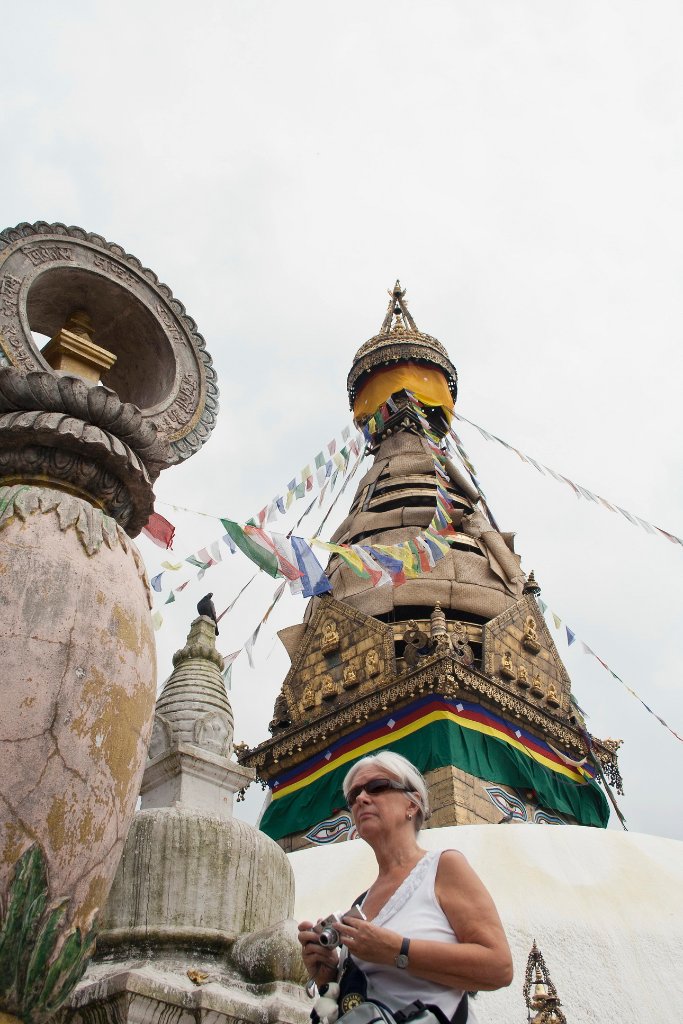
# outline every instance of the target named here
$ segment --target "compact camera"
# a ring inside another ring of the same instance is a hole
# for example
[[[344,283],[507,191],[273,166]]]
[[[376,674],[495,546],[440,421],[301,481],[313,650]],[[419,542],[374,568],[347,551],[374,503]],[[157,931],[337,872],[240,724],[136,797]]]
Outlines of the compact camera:
[[[325,947],[341,946],[343,943],[339,932],[337,926],[343,918],[349,917],[366,920],[366,916],[357,903],[350,910],[345,912],[337,912],[330,915],[313,927],[313,931],[317,934],[319,944]]]

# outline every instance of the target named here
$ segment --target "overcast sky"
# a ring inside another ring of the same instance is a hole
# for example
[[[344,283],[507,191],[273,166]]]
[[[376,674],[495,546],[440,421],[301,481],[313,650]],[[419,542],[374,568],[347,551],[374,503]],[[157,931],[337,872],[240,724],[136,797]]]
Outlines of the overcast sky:
[[[78,224],[126,247],[167,282],[199,325],[218,370],[222,404],[217,430],[199,455],[159,479],[157,508],[178,526],[174,552],[182,557],[222,535],[219,520],[173,511],[165,502],[243,521],[262,507],[350,420],[344,383],[355,350],[382,324],[388,289],[399,275],[418,326],[442,340],[460,374],[460,412],[557,471],[676,535],[682,535],[681,366],[683,251],[683,11],[679,3],[446,0],[313,2],[72,2],[5,5],[2,17],[0,227],[40,219]],[[681,593],[682,550],[587,502],[464,426],[461,433],[502,530],[515,530],[524,569],[535,568],[547,605],[683,736]],[[680,786],[683,747],[596,662],[557,639],[594,734],[622,737],[623,805],[630,829],[683,838]],[[301,619],[304,603],[288,595],[278,606],[255,646],[256,671],[241,656],[235,664],[232,695],[238,739],[262,740],[288,661],[274,631]],[[187,589],[169,609],[159,635],[159,678],[166,678],[203,592],[211,590],[221,611],[252,572],[237,554]],[[221,625],[221,652],[240,648],[267,608],[276,584],[261,576]],[[157,572],[163,553],[141,539],[150,574]],[[253,819],[261,798],[251,793],[242,812]],[[309,536],[317,522],[311,516],[298,532]]]

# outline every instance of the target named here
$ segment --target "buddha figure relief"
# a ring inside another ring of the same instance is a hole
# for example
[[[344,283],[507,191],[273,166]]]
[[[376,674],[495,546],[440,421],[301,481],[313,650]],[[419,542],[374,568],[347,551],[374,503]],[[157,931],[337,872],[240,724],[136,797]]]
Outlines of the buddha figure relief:
[[[322,679],[321,695],[324,700],[330,700],[337,696],[337,690],[331,675],[324,675]]]
[[[309,710],[315,706],[315,691],[312,684],[308,684],[304,689],[302,696],[302,703],[304,710]]]
[[[337,650],[340,642],[336,624],[333,619],[327,619],[323,625],[321,645],[321,649],[324,654]]]
[[[560,700],[554,685],[550,682],[546,695],[546,703],[550,706],[557,709],[560,705]]]
[[[502,655],[500,669],[500,674],[510,679],[515,678],[515,672],[510,651],[506,650]]]
[[[343,685],[344,689],[350,689],[358,685],[359,681],[355,670],[351,664],[345,666],[343,673]]]
[[[367,677],[372,677],[380,673],[380,660],[378,652],[374,649],[372,649],[367,652],[365,659],[365,672]]]

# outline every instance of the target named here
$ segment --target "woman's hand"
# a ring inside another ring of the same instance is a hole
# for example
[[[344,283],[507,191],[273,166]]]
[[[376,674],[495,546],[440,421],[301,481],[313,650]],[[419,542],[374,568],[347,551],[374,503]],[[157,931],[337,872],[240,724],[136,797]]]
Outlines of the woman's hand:
[[[343,918],[339,931],[343,941],[351,954],[369,962],[381,964],[393,964],[401,948],[402,936],[395,932],[378,926],[370,922],[354,917]]]
[[[319,943],[317,933],[313,931],[314,926],[312,922],[303,921],[299,924],[298,939],[302,947],[302,956],[309,976],[319,987],[336,979],[337,975],[339,954],[337,948],[324,947]]]

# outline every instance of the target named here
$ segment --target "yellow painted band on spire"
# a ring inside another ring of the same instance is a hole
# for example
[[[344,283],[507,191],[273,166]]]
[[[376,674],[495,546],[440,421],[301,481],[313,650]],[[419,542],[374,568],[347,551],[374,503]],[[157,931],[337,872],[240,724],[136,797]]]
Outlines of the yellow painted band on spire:
[[[374,371],[370,377],[358,392],[353,409],[355,421],[365,423],[382,405],[393,394],[404,389],[410,391],[423,403],[430,406],[441,406],[449,416],[453,414],[454,404],[444,373],[437,368],[406,361],[396,365]]]

